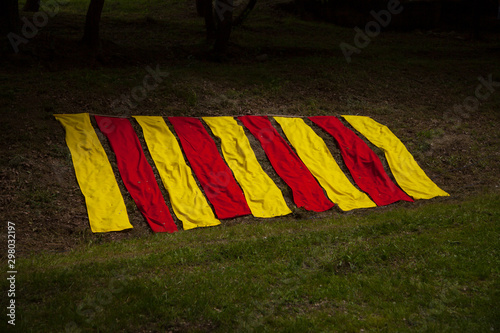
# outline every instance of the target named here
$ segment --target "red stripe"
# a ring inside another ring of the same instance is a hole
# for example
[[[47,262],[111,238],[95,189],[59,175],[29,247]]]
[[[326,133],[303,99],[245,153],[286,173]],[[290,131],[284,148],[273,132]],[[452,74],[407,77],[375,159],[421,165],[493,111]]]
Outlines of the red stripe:
[[[303,207],[308,210],[319,212],[332,208],[334,204],[326,197],[321,187],[304,164],[286,142],[278,133],[266,116],[243,116],[238,118],[259,141],[272,165],[278,174],[288,185],[292,190],[295,204],[299,207]]]
[[[154,232],[173,232],[177,231],[176,225],[165,202],[155,178],[153,171],[146,159],[139,140],[128,119],[122,118],[95,116],[98,125],[102,133],[106,135],[116,156],[117,163],[120,174],[127,189],[141,212]]]
[[[169,117],[168,119],[172,124],[179,138],[184,151],[189,162],[208,198],[212,204],[217,215],[220,219],[224,219],[251,214],[251,212],[241,189],[232,175],[231,171],[222,158],[214,142],[205,129],[199,119],[186,117]]]
[[[317,116],[308,118],[335,138],[345,163],[357,185],[371,197],[378,206],[390,204],[402,200],[413,202],[413,200],[407,195],[396,185],[392,181],[385,171],[381,162],[377,155],[371,150],[367,144],[352,131],[346,127],[336,118],[332,116]]]

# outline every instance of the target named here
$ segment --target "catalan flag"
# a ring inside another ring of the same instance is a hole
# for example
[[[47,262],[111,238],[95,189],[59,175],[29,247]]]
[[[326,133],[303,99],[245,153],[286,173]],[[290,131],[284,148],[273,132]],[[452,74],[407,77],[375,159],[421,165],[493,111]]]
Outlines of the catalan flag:
[[[186,229],[219,225],[223,220],[246,215],[267,218],[289,214],[294,206],[317,212],[338,208],[343,211],[387,205],[401,200],[410,201],[450,195],[435,184],[425,173],[401,141],[385,126],[367,117],[343,115],[344,123],[333,115],[304,118],[291,117],[243,116],[237,117],[169,117],[167,122],[160,116],[137,116],[126,118],[94,116],[97,127],[109,144],[111,154],[115,155],[116,166],[111,164],[87,113],[54,115],[66,130],[66,142],[71,153],[77,180],[86,201],[92,232],[118,231],[131,228],[121,191],[115,178],[114,166],[127,190],[153,232],[174,232],[181,226]],[[374,145],[383,150],[388,167],[387,171],[378,155],[349,126],[353,128]],[[262,162],[269,163],[285,185],[280,188],[262,166]],[[331,149],[338,149],[341,158],[335,159]],[[165,197],[156,178],[160,178],[167,195]],[[343,163],[348,173],[344,173],[338,163]],[[147,159],[145,149],[149,151],[152,164]],[[288,202],[284,192],[292,194]],[[332,141],[330,145],[325,141],[328,135]],[[261,145],[250,145],[252,139]],[[144,147],[138,136],[144,137]],[[322,130],[324,139],[319,135]]]

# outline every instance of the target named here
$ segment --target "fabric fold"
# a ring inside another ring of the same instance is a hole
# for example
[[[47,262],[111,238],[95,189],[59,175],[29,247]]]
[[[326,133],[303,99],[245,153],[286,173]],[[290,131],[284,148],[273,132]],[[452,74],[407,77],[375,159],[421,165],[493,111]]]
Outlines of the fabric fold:
[[[124,201],[113,172],[111,165],[90,121],[90,117],[88,113],[78,114],[57,114],[53,116],[64,126],[66,133],[66,142],[71,154],[77,180],[85,199],[92,233],[101,232],[118,231],[131,228]]]
[[[425,173],[420,167],[401,141],[391,132],[389,128],[368,117],[362,116],[349,116],[345,115],[344,117],[354,128],[368,139],[373,144],[383,150],[393,175],[399,185],[404,191],[415,199],[429,199],[438,196],[449,196],[449,194],[438,187]]]
[[[162,117],[156,116],[134,116],[142,129],[146,143],[165,187],[168,192],[174,213],[182,222],[185,230],[200,227],[205,227],[219,225],[220,221],[215,218],[214,214],[205,197],[196,182],[192,174],[191,168],[187,165],[177,140],[166,124]]]

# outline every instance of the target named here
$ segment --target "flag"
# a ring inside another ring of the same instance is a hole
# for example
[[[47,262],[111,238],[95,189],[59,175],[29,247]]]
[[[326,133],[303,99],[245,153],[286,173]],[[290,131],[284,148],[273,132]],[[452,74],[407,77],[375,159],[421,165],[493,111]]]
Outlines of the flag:
[[[274,217],[291,213],[282,192],[260,165],[245,129],[256,138],[277,175],[282,178],[291,191],[295,205],[311,211],[321,212],[333,208],[335,203],[343,211],[390,204],[402,200],[425,199],[448,195],[426,175],[400,140],[385,126],[367,117],[343,116],[352,126],[376,146],[383,150],[390,169],[400,188],[391,179],[379,158],[366,143],[334,116],[309,117],[310,124],[298,117],[273,117],[280,127],[276,128],[267,116],[215,117],[203,117],[204,121],[220,143],[220,150],[200,119],[188,117],[168,117],[176,136],[161,116],[133,116],[141,129],[148,150],[168,195],[172,211],[186,229],[219,225],[219,220],[251,214],[257,217]],[[66,130],[66,142],[70,150],[78,183],[85,198],[92,232],[118,231],[131,228],[123,198],[115,178],[112,167],[87,113],[54,115]],[[132,123],[126,118],[95,116],[98,127],[108,140],[116,158],[116,165],[126,188],[154,232],[174,232],[177,228],[157,182],[152,166],[148,162]],[[316,132],[322,129],[334,138],[343,160],[336,161],[326,143]],[[352,179],[342,172],[338,162],[344,162]],[[284,138],[278,133],[278,128],[284,132]]]

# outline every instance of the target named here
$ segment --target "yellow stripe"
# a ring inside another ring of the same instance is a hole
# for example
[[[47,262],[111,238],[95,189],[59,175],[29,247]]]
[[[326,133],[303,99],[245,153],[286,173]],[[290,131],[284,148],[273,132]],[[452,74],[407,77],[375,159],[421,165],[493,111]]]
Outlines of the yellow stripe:
[[[384,150],[386,159],[395,178],[398,183],[404,191],[415,199],[429,199],[438,196],[449,196],[449,194],[439,188],[425,173],[418,165],[417,163],[401,141],[385,126],[368,117],[360,116],[343,116],[352,126],[376,146]]]
[[[147,145],[163,183],[169,194],[173,210],[177,217],[183,222],[184,230],[200,227],[214,226],[220,224],[220,221],[216,219],[213,212],[200,188],[198,186],[192,174],[191,168],[187,165],[177,140],[168,127],[162,117],[156,116],[134,116],[142,128]]]
[[[248,205],[251,210],[253,215],[257,217],[271,217],[285,215],[291,213],[285,202],[281,191],[264,171],[258,162],[242,127],[231,117],[204,117],[203,120],[208,124],[215,136],[221,138],[221,148],[226,161],[233,172],[236,179],[242,188]]]
[[[80,114],[64,114],[54,115],[57,120],[62,124],[66,132],[66,142],[70,150],[77,180],[85,199],[88,212],[90,225],[93,232],[101,232],[118,231],[131,228],[123,198],[117,184],[113,171],[106,154],[90,122],[90,118],[88,113],[82,113]]]
[[[292,144],[300,158],[325,190],[329,198],[335,203],[344,211],[361,208],[376,207],[376,204],[364,193],[360,191],[353,185],[342,171],[334,159],[323,140],[300,118],[273,117],[281,126],[288,140]]]

